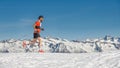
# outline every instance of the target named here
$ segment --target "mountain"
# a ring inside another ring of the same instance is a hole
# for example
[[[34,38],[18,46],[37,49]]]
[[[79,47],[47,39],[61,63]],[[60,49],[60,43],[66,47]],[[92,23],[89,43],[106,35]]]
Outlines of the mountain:
[[[101,52],[115,50],[120,50],[120,38],[118,37],[105,36],[104,38],[94,39],[88,39],[84,41],[72,40],[63,39],[59,38],[46,37],[42,39],[43,45],[42,50],[43,48],[45,52],[50,53],[82,53],[97,52]],[[24,40],[20,40],[11,39],[7,40],[4,40],[0,41],[0,52],[3,53],[17,53],[32,52],[37,52],[38,50],[38,43],[34,43],[36,44],[33,46],[27,46],[27,47],[25,50],[22,46],[22,43]],[[31,40],[26,40],[25,39],[26,43],[27,43]]]

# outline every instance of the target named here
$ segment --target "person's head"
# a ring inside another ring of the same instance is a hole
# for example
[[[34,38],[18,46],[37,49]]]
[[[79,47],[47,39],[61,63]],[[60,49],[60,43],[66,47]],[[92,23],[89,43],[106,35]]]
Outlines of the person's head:
[[[43,16],[39,16],[38,19],[39,20],[42,22],[44,19],[44,17]]]

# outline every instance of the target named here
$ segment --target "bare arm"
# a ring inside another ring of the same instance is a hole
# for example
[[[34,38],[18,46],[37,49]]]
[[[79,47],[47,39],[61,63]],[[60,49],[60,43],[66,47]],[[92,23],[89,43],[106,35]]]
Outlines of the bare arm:
[[[33,24],[33,28],[35,28],[35,24]]]

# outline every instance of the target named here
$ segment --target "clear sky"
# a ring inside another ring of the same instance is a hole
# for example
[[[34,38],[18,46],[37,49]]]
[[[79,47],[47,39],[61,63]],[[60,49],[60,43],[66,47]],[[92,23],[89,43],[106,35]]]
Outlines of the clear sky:
[[[73,39],[82,40],[88,38],[94,38],[103,37],[106,35],[116,36],[120,36],[120,0],[0,0],[0,40],[14,38],[16,39],[21,38],[19,39],[28,38],[32,38],[33,36],[33,30],[32,26],[33,24],[37,19],[39,15],[43,15],[45,18],[45,19],[42,25],[44,27],[45,31],[41,33],[41,36],[44,37],[48,36],[65,38],[68,39]]]

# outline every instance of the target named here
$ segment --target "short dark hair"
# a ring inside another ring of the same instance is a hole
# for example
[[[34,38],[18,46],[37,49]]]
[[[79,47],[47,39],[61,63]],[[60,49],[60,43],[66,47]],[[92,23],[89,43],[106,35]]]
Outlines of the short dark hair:
[[[45,17],[41,15],[41,16],[38,17],[38,19],[43,18]]]

